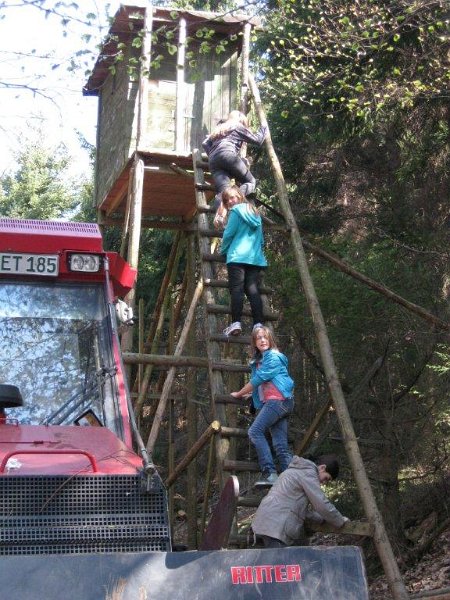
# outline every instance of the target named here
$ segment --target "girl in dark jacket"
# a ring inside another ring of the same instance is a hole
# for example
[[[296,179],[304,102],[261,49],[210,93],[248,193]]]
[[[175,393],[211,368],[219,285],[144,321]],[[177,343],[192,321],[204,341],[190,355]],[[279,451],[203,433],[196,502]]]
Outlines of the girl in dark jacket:
[[[240,151],[244,142],[258,146],[261,146],[266,136],[267,128],[262,126],[255,135],[248,129],[246,116],[240,112],[236,110],[230,112],[227,120],[219,124],[203,142],[203,147],[208,156],[210,169],[214,180],[216,192],[215,209],[220,205],[222,191],[231,184],[231,177],[240,185],[240,189],[244,196],[247,196],[255,191],[256,180],[248,167],[248,163],[240,157]]]

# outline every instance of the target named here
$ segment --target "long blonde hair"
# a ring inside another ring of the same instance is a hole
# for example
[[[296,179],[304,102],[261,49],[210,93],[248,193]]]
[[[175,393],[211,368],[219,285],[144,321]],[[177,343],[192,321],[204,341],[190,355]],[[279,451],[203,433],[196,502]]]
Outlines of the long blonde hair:
[[[241,112],[237,110],[232,110],[229,114],[227,118],[224,122],[218,124],[215,128],[211,133],[209,137],[212,139],[220,138],[225,136],[239,124],[241,124],[248,128],[248,121],[246,115]]]
[[[230,196],[236,196],[240,199],[235,204],[245,204],[248,211],[256,215],[259,215],[259,211],[252,202],[250,202],[237,185],[230,185],[222,191],[222,204],[226,212],[224,216],[224,224],[226,223],[228,216],[229,212],[228,201]]]
[[[222,191],[222,202],[224,207],[228,212],[228,202],[230,196],[237,196],[239,200],[238,200],[237,204],[246,202],[246,198],[240,190],[240,188],[236,185],[230,185]]]

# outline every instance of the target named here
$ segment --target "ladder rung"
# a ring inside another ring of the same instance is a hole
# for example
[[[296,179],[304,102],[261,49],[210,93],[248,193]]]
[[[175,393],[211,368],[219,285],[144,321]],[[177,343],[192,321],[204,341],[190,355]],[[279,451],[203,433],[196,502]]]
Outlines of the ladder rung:
[[[199,228],[199,234],[206,237],[215,238],[222,238],[223,234],[223,231],[212,228],[210,229]]]
[[[217,288],[228,288],[228,281],[226,280],[213,280],[209,279],[204,281],[204,284],[207,286]],[[261,294],[271,294],[272,290],[268,287],[264,285],[260,285],[259,290]]]
[[[236,398],[228,394],[218,394],[214,396],[215,403],[224,404],[232,404],[240,406],[245,406],[245,401],[241,398]]]
[[[229,344],[229,343],[247,345],[251,344],[251,336],[227,336],[223,334],[217,334],[209,336],[209,341],[221,342]]]
[[[217,262],[224,263],[225,261],[225,256],[222,255],[218,253],[209,253],[205,252],[203,253],[202,254],[202,260],[209,262]]]
[[[207,237],[217,238],[221,238],[223,236],[223,232],[219,230],[212,228],[200,228],[199,231],[200,235]],[[276,231],[288,231],[287,225],[272,224],[270,225],[265,225],[265,230]],[[215,212],[213,209],[211,212]]]
[[[226,471],[231,471],[244,472],[248,471],[253,472],[259,472],[260,470],[259,464],[256,462],[241,461],[227,460],[223,460],[223,469]]]
[[[228,540],[228,548],[232,548],[247,549],[251,547],[258,548],[264,548],[258,537],[255,546],[254,544],[253,537],[253,533],[249,533],[245,534],[241,534],[231,535]]]
[[[215,214],[216,211],[215,210],[212,206],[206,205],[208,206],[198,206],[197,208],[197,212],[201,213],[205,213],[210,214],[208,213]]]
[[[243,428],[231,427],[221,426],[220,432],[222,436],[227,437],[242,437],[246,438],[248,435],[248,430]],[[240,399],[241,401],[242,403],[242,399]]]
[[[196,184],[195,182],[195,187],[197,190],[206,191],[213,191],[215,190],[215,186],[211,184],[207,183],[201,183],[197,182]]]
[[[250,372],[250,367],[245,365],[228,362],[216,362],[211,364],[212,370],[247,373]]]
[[[212,314],[231,314],[231,310],[229,306],[225,305],[215,304],[207,304],[207,311]],[[274,321],[278,320],[278,316],[274,313],[264,313],[263,316],[265,321]],[[251,308],[244,308],[242,315],[248,317],[246,316],[251,316]]]
[[[250,507],[254,508],[258,507],[260,503],[262,498],[257,496],[240,496],[237,501],[237,505],[243,507]],[[268,490],[270,488],[267,488],[267,492]]]
[[[206,279],[204,282],[205,285],[210,287],[223,288],[228,288],[228,281],[226,280],[218,280]]]
[[[197,168],[201,169],[205,171],[209,171],[209,162],[207,161],[196,161],[194,166]]]

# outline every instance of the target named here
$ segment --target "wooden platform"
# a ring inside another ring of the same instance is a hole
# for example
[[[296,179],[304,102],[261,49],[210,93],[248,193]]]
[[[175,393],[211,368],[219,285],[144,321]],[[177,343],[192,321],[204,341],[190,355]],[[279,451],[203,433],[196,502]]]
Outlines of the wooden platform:
[[[191,153],[182,155],[169,151],[163,153],[154,151],[138,152],[144,161],[145,168],[142,213],[143,217],[177,217],[185,221],[191,220],[196,211],[196,205]],[[118,178],[98,208],[105,217],[125,215],[127,196],[134,158],[133,156],[125,166]],[[213,192],[207,192],[209,199],[213,197]]]

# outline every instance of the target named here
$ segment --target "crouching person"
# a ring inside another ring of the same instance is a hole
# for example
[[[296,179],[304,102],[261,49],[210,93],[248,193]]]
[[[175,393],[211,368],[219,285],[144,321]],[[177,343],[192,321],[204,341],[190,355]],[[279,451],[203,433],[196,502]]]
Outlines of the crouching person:
[[[338,461],[333,456],[321,456],[316,459],[310,459],[294,456],[287,469],[283,472],[260,504],[253,518],[252,527],[254,534],[262,538],[265,546],[270,548],[297,545],[299,540],[304,536],[304,525],[305,521],[318,523],[327,522],[336,527],[342,527],[349,519],[343,516],[327,498],[320,486],[338,477],[339,467]]]

